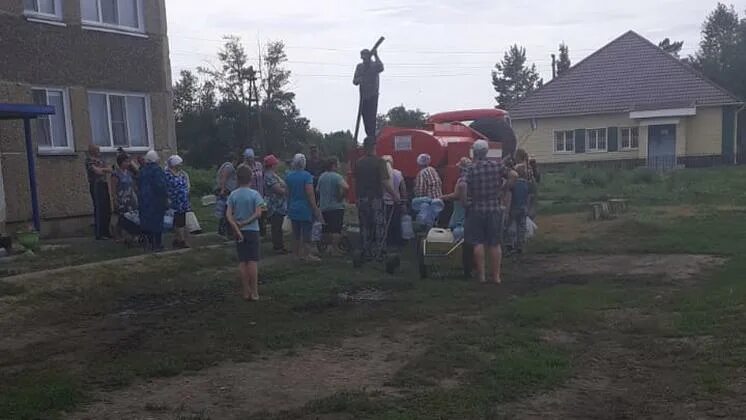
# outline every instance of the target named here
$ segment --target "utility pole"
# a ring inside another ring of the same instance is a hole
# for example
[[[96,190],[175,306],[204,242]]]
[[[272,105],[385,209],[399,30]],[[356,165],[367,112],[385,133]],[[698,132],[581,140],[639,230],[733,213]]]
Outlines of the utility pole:
[[[249,110],[251,110],[252,104],[256,105],[258,132],[258,143],[261,147],[261,152],[266,155],[267,149],[265,142],[262,124],[261,111],[261,106],[259,97],[259,93],[256,82],[257,80],[257,73],[252,65],[249,68]]]
[[[553,79],[556,78],[557,69],[556,62],[556,56],[555,54],[551,54],[552,62],[552,77]]]

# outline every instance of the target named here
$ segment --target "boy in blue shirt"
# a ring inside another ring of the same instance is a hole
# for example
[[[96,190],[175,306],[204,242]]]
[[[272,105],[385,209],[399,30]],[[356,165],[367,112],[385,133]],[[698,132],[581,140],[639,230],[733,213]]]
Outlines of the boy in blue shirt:
[[[242,165],[237,169],[238,188],[232,192],[228,198],[226,216],[228,222],[236,234],[238,258],[243,290],[243,298],[248,301],[259,301],[258,286],[258,267],[260,242],[259,237],[259,220],[265,208],[265,203],[261,195],[251,187],[253,173],[250,167]]]

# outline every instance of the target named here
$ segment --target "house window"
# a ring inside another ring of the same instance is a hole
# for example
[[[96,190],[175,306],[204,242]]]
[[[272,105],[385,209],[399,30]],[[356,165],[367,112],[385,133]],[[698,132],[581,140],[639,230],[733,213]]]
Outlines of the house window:
[[[24,11],[26,15],[47,19],[61,20],[62,16],[62,0],[24,0]]]
[[[98,26],[130,31],[144,32],[144,28],[142,10],[142,0],[81,0],[81,11],[83,23]]]
[[[555,153],[574,152],[574,131],[554,131],[554,149]]]
[[[138,149],[145,150],[151,145],[150,124],[150,112],[148,96],[140,94],[121,94],[98,92],[90,92],[88,96],[90,117],[93,142],[105,149],[115,149],[121,147],[128,149]]]
[[[637,150],[639,147],[639,127],[631,127],[629,128],[620,128],[621,146],[621,150]]]
[[[33,123],[33,137],[37,140],[39,153],[49,153],[68,152],[72,150],[71,144],[72,134],[68,99],[65,90],[60,89],[34,88],[32,90],[33,102],[38,105],[46,105],[54,107],[56,114],[42,116],[38,117]]]
[[[603,152],[607,151],[607,128],[602,128],[600,129],[591,129],[587,130],[587,143],[586,152]]]

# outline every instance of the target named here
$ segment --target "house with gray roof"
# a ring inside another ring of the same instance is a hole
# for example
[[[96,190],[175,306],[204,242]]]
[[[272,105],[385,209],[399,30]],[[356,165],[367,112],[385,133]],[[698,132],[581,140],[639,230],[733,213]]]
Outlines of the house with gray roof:
[[[738,116],[743,109],[743,101],[635,32],[629,31],[605,46],[520,101],[509,109],[520,147],[525,149],[542,163],[561,163],[616,160],[646,161],[650,166],[672,167],[687,163],[687,158],[702,157],[733,163],[744,145],[738,145]]]

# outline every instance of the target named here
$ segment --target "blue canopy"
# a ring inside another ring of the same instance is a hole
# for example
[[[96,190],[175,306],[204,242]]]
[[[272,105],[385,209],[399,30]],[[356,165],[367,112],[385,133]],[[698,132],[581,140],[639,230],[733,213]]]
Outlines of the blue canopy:
[[[32,202],[32,214],[34,226],[38,232],[40,229],[40,215],[38,199],[35,169],[33,143],[31,137],[31,127],[30,120],[42,116],[55,114],[55,110],[53,106],[30,104],[18,104],[0,103],[0,120],[8,120],[21,119],[24,123],[24,129],[29,177],[30,190]]]
[[[0,119],[33,119],[42,116],[55,114],[55,110],[54,107],[45,105],[25,104],[18,104],[0,103]]]

